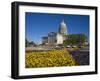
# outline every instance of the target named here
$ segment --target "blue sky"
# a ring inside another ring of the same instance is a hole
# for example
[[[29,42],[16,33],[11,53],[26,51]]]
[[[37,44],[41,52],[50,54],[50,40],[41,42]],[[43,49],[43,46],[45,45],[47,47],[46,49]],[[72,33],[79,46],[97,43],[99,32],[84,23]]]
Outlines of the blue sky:
[[[77,34],[82,33],[86,34],[89,39],[89,16],[87,15],[82,15],[66,14],[56,14],[42,13],[38,13],[26,12],[25,15],[25,32],[26,38],[30,41],[34,41],[34,42],[39,44],[40,43],[41,43],[43,35],[44,36],[48,36],[46,35],[50,32],[58,32],[59,27],[60,25],[60,23],[64,18],[65,24],[66,22],[68,34]]]

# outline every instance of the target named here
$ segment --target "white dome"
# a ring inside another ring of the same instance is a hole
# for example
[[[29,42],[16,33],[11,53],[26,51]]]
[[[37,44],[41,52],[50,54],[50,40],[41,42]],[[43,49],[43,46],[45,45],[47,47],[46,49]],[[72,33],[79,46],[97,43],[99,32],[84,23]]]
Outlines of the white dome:
[[[63,34],[67,34],[67,27],[65,22],[64,21],[63,19],[61,23],[60,22],[59,33]]]
[[[64,19],[60,24],[62,28],[63,26],[65,29],[66,26],[65,21],[64,23]]]

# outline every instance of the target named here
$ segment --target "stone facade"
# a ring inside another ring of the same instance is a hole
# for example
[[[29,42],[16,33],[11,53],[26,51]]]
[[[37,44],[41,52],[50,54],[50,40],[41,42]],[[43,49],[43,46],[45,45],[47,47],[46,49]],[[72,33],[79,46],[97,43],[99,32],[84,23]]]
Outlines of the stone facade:
[[[58,35],[54,32],[50,32],[49,34],[48,32],[48,44],[51,45],[55,45],[57,41],[56,36]]]
[[[42,37],[42,44],[48,44],[48,37]]]
[[[64,21],[64,20],[60,23],[59,32],[55,33],[57,32],[49,32],[47,37],[42,37],[42,44],[49,45],[54,45],[63,44],[63,42],[66,38],[65,39],[64,35],[67,35],[67,27]]]

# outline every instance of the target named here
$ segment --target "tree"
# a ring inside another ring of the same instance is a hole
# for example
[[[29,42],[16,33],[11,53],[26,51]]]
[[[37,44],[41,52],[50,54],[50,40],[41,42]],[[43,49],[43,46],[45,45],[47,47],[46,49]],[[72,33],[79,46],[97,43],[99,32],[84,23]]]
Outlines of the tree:
[[[35,42],[31,41],[30,43],[29,41],[29,45],[36,46]]]
[[[68,36],[67,34],[66,39],[63,44],[65,45],[63,46],[70,45],[76,45],[80,46],[84,44],[85,44],[85,43],[87,39],[86,35],[84,34],[71,34],[69,35]]]
[[[32,41],[28,41],[26,37],[25,39],[25,47],[32,46],[36,46],[36,43]]]
[[[29,40],[28,42],[27,38],[25,38],[25,46],[26,48],[29,44]]]

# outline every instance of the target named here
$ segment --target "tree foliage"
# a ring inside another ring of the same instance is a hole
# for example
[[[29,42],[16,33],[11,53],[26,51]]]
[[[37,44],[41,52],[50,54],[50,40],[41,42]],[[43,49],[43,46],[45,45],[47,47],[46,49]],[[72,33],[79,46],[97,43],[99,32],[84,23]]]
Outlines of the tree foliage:
[[[36,46],[36,43],[33,41],[28,41],[26,37],[25,41],[25,45],[26,47],[31,46],[31,45]]]
[[[29,44],[29,40],[28,42],[27,38],[25,38],[25,46],[27,47]]]
[[[67,35],[66,38],[67,38],[64,42],[65,47],[67,45],[82,45],[86,42],[87,38],[88,37],[84,34],[69,34],[71,35]]]

